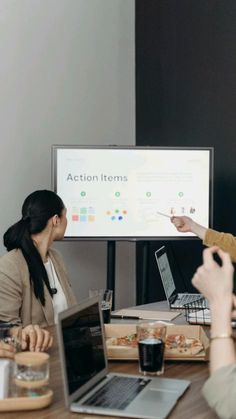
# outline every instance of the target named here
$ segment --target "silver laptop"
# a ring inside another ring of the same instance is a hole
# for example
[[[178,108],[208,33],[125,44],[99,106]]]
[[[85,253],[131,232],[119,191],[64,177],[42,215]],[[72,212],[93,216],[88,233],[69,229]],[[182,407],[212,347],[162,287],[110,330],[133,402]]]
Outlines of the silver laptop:
[[[162,246],[160,249],[156,250],[155,255],[156,260],[161,279],[166,297],[168,303],[170,308],[181,309],[185,308],[186,305],[199,301],[205,306],[203,307],[208,307],[208,303],[206,299],[201,294],[195,293],[177,293],[176,287],[170,266],[165,246]]]
[[[157,377],[153,378],[134,375],[108,373],[108,365],[105,342],[103,322],[98,297],[93,297],[59,314],[57,328],[59,349],[61,360],[66,405],[74,412],[128,417],[162,419],[167,417],[179,398],[185,391],[191,382],[186,380],[170,379]]]

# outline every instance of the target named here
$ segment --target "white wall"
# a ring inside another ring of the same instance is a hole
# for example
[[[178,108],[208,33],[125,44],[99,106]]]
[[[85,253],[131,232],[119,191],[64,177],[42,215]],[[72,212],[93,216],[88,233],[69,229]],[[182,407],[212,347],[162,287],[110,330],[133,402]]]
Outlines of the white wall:
[[[20,218],[21,205],[25,197],[34,190],[51,187],[51,144],[57,144],[124,145],[135,144],[134,51],[134,0],[0,0],[0,153],[1,157],[0,174],[1,179],[0,232],[1,237],[7,228]],[[78,299],[87,297],[89,287],[104,286],[106,281],[106,243],[102,242],[63,242],[56,244],[65,259]],[[117,247],[117,307],[133,304],[135,300],[135,282],[134,243],[119,243]],[[5,251],[1,244],[0,253]]]

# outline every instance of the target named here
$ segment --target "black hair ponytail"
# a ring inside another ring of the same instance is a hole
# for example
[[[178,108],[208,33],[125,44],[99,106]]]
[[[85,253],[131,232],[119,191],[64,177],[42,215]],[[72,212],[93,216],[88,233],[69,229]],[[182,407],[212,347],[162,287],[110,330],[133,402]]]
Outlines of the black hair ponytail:
[[[20,248],[21,243],[24,236],[27,235],[28,227],[28,219],[26,219],[22,218],[22,219],[10,227],[5,233],[3,237],[3,241],[5,248],[6,246],[7,251],[10,251],[17,248]]]

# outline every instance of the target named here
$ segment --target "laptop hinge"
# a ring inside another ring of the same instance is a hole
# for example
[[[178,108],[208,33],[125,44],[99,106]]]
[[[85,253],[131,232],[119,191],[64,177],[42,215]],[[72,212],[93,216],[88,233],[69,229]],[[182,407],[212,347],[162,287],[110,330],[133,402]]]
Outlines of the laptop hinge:
[[[170,304],[173,304],[176,300],[178,295],[176,294],[174,295],[169,298]]]

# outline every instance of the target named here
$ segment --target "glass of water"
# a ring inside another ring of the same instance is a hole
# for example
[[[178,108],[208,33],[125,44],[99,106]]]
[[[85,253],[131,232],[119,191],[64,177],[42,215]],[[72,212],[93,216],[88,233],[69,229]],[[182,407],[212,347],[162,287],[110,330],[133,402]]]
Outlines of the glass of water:
[[[14,382],[17,387],[26,389],[35,390],[40,389],[48,385],[49,379],[49,355],[45,353],[32,352],[26,351],[28,352],[20,352],[15,355],[15,361]]]

